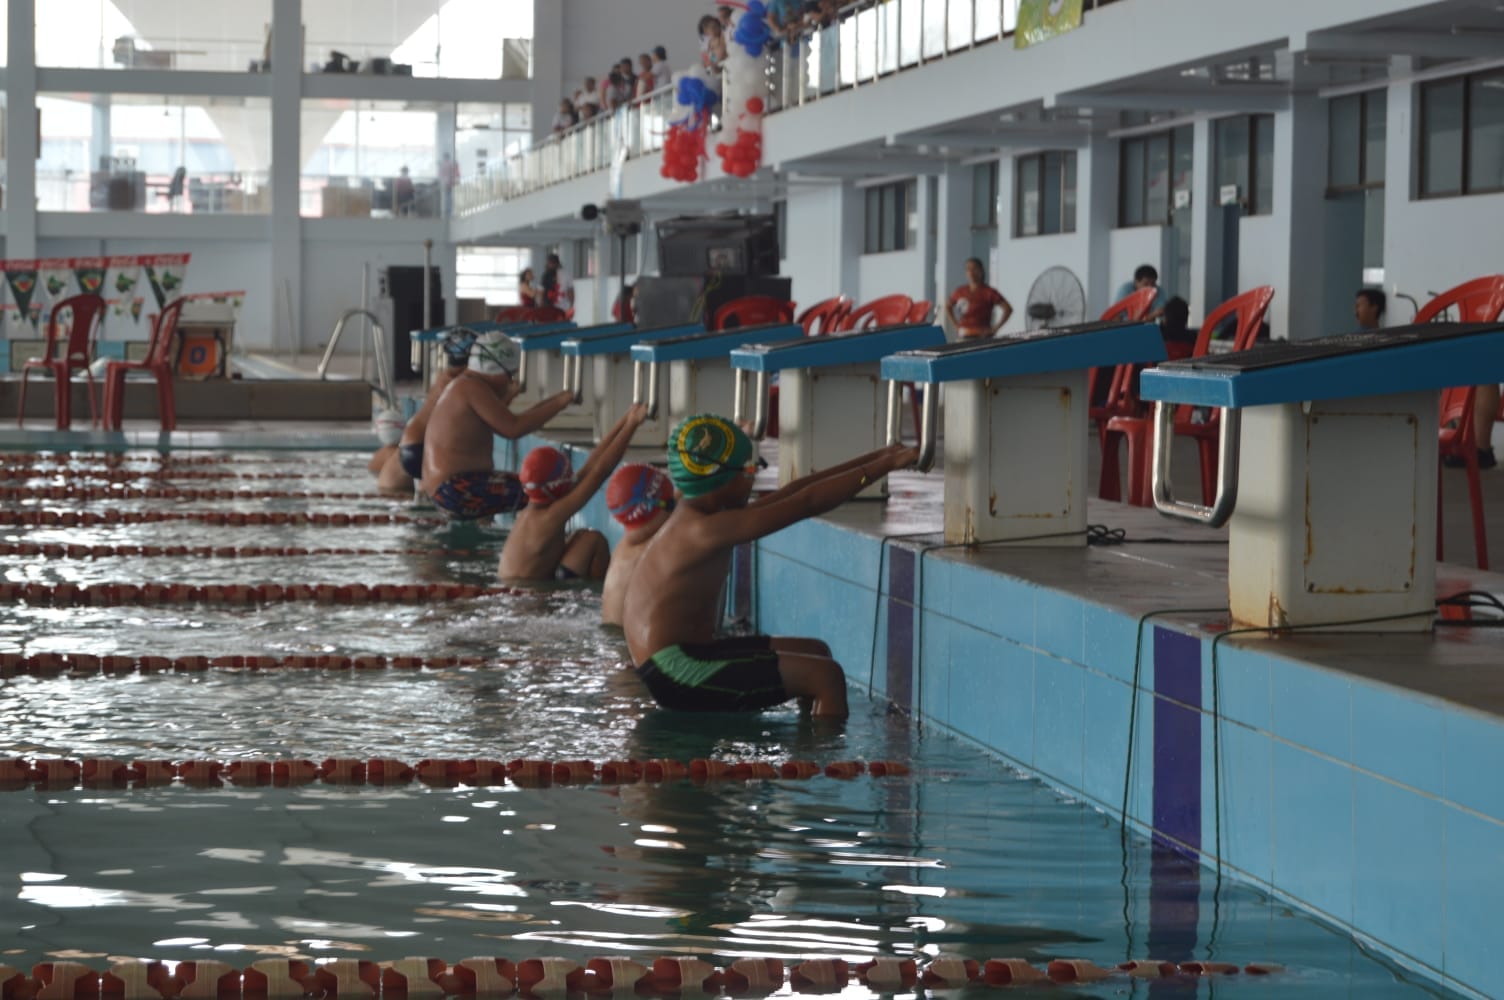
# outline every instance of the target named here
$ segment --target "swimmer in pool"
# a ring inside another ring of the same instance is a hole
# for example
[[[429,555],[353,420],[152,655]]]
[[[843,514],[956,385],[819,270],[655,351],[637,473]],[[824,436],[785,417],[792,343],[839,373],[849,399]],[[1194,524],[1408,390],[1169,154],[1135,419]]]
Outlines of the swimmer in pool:
[[[471,347],[467,372],[453,380],[436,402],[424,434],[421,487],[437,506],[455,519],[470,520],[515,511],[528,503],[516,472],[495,469],[492,457],[493,434],[513,440],[539,429],[569,404],[573,394],[566,389],[515,415],[508,406],[519,390],[513,379],[521,355],[516,343],[499,331],[480,335]]]
[[[729,419],[709,414],[688,417],[673,430],[668,445],[669,475],[682,498],[641,557],[628,587],[624,607],[625,635],[639,674],[660,706],[691,711],[757,711],[794,698],[815,716],[843,718],[848,714],[844,673],[824,641],[766,636],[714,638],[720,594],[734,548],[836,508],[876,480],[915,462],[917,450],[899,445],[880,449],[795,481],[750,503],[757,456],[750,440]]]
[[[501,553],[498,572],[503,580],[522,582],[546,580],[601,579],[606,573],[611,556],[609,544],[601,532],[585,529],[566,535],[567,522],[588,503],[622,459],[634,433],[647,417],[646,405],[632,405],[590,454],[576,475],[566,454],[550,445],[533,449],[524,460],[520,476],[528,505],[518,512]]]
[[[445,369],[437,374],[421,407],[402,428],[400,439],[395,447],[381,449],[372,463],[372,471],[377,474],[377,488],[382,493],[411,494],[415,480],[421,479],[424,435],[433,411],[442,393],[454,379],[467,370],[469,355],[477,335],[468,329],[457,328],[446,335],[443,345],[447,361]]]
[[[611,516],[626,529],[611,556],[602,591],[602,620],[604,624],[621,626],[625,595],[637,563],[649,543],[667,519],[674,506],[674,492],[668,474],[648,464],[631,463],[622,466],[613,473],[606,487],[606,502]]]

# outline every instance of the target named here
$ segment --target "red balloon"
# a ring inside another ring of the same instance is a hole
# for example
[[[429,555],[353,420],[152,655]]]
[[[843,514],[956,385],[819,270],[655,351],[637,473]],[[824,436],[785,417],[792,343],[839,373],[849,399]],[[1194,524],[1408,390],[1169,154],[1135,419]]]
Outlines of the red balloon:
[[[746,103],[746,109],[749,113],[756,114],[761,114],[764,109],[764,101],[759,97],[752,97]]]

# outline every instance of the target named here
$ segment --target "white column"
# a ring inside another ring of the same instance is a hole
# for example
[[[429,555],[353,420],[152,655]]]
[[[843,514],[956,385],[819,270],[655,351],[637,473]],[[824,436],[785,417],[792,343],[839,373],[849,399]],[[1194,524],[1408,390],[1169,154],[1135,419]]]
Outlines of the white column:
[[[1111,238],[1117,222],[1119,206],[1119,161],[1120,141],[1094,136],[1085,148],[1078,150],[1077,169],[1077,228],[1087,233],[1087,272],[1085,279],[1088,318],[1094,318],[1112,304],[1120,277],[1112,273]]]
[[[1221,213],[1217,201],[1217,190],[1214,173],[1212,121],[1201,119],[1193,123],[1193,179],[1191,195],[1192,236],[1191,288],[1187,294],[1190,317],[1203,317],[1220,303],[1221,243],[1222,236]]]
[[[565,4],[556,0],[534,0],[534,25],[532,47],[533,88],[532,93],[532,128],[535,141],[547,136],[560,101],[579,81],[567,81],[562,78],[564,64],[563,11]]]
[[[271,204],[270,229],[274,348],[289,347],[292,351],[315,350],[323,346],[314,339],[328,334],[314,331],[306,343],[303,336],[302,289],[302,238],[299,202],[299,185],[302,161],[300,120],[303,49],[300,0],[273,0],[271,129],[272,157],[270,174]]]
[[[1293,97],[1290,111],[1275,115],[1274,215],[1281,227],[1282,246],[1288,247],[1287,271],[1276,286],[1276,296],[1270,308],[1269,320],[1274,336],[1292,339],[1311,339],[1342,331],[1325,329],[1322,321],[1327,273],[1325,194],[1328,156],[1328,121],[1325,101],[1311,95]]]
[[[950,164],[940,178],[940,191],[936,232],[936,253],[928,276],[926,297],[936,303],[936,316],[940,317],[949,289],[960,283],[965,261],[971,255],[971,209],[974,193],[973,166]],[[984,259],[984,264],[991,275],[991,261]],[[1003,222],[999,211],[999,226]]]
[[[37,141],[36,76],[34,40],[35,0],[7,0],[8,30],[6,80],[7,112],[5,119],[5,140],[7,179],[5,195],[6,256],[31,259],[37,255],[36,186],[36,160],[39,153]]]

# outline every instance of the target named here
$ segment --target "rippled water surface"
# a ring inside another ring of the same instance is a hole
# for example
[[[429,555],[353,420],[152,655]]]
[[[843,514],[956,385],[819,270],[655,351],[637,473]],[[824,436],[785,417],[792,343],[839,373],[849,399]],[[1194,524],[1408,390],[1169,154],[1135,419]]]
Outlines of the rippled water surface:
[[[1215,996],[1380,998],[1436,995],[1316,922],[1131,837],[1125,844],[1115,823],[953,738],[857,697],[845,726],[815,725],[788,710],[738,718],[658,712],[628,670],[619,636],[598,626],[595,593],[568,589],[426,606],[72,608],[0,607],[0,651],[189,655],[322,653],[487,657],[487,666],[421,671],[282,671],[6,679],[0,682],[0,756],[204,757],[449,757],[815,759],[903,759],[914,766],[906,778],[544,788],[388,787],[29,789],[0,793],[0,962],[16,966],[68,956],[102,967],[109,958],[216,959],[240,965],[275,955],[371,958],[565,955],[581,961],[599,954],[810,957],[961,954],[976,958],[1085,956],[1105,966],[1132,957],[1280,962],[1289,971],[1267,980],[1220,980]],[[426,549],[426,554],[317,558],[0,559],[0,579],[42,581],[488,581],[502,532],[390,526],[323,530],[178,526],[184,544],[327,545]],[[160,544],[163,524],[94,530],[0,529],[0,539],[92,544]],[[368,490],[363,458],[318,456],[321,489]],[[1038,990],[1049,997],[1151,995],[1149,987],[1118,981],[1095,988]],[[1152,996],[1214,996],[1212,983],[1156,984]],[[302,472],[314,466],[284,457],[253,468]],[[306,501],[306,509],[338,509],[334,502]]]

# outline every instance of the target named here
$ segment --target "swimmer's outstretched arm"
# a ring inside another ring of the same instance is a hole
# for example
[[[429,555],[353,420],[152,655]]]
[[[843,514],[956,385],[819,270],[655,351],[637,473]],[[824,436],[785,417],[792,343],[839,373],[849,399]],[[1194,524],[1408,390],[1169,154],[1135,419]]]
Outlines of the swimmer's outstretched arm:
[[[777,490],[759,497],[748,504],[749,507],[774,502],[808,488],[828,478],[842,475],[849,471],[877,461],[885,453],[896,451],[904,451],[913,452],[917,462],[917,451],[902,445],[895,444],[852,458],[846,462],[795,480]],[[894,466],[894,470],[906,467],[902,464]]]
[[[646,419],[648,411],[644,404],[635,404],[627,410],[601,443],[593,450],[578,474],[574,485],[564,497],[550,505],[550,515],[566,521],[585,506],[619,464],[636,430]]]
[[[722,511],[701,520],[698,526],[701,544],[715,548],[756,540],[807,518],[825,513],[854,497],[869,484],[893,471],[913,464],[917,457],[917,448],[895,445],[869,453],[840,467],[796,481],[779,496],[771,495],[743,508]]]
[[[476,413],[496,435],[511,439],[516,439],[539,429],[571,403],[573,394],[571,390],[565,390],[537,404],[520,414],[512,413],[503,398],[488,390],[475,392],[473,404]]]

